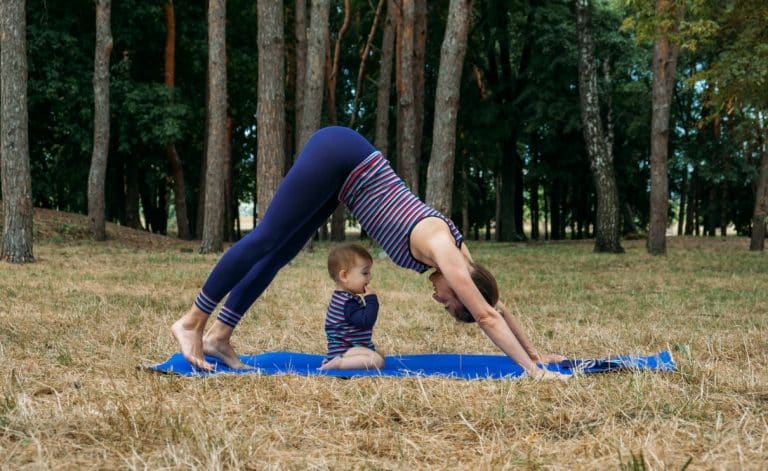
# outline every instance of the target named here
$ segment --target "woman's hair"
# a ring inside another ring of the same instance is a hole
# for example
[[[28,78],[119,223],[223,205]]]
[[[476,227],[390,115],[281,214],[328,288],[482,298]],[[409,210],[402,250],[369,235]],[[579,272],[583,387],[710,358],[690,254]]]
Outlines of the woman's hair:
[[[327,264],[329,275],[334,281],[338,282],[337,276],[341,270],[347,270],[354,266],[358,260],[363,260],[372,264],[373,260],[369,252],[361,245],[353,243],[347,243],[335,246],[329,252]]]
[[[473,281],[485,300],[490,306],[495,306],[499,299],[499,289],[495,278],[491,272],[481,265],[474,262],[470,262],[470,273]],[[460,314],[456,316],[457,320],[468,323],[475,322],[475,319],[469,311],[465,308]]]

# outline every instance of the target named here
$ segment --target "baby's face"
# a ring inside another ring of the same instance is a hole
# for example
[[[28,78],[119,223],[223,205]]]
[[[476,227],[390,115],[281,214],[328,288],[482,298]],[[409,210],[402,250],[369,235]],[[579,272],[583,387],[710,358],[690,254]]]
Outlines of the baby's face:
[[[371,271],[372,267],[372,263],[362,259],[357,259],[355,264],[346,272],[346,280],[344,288],[348,291],[354,294],[361,294],[365,293],[366,289],[370,282],[372,277]]]

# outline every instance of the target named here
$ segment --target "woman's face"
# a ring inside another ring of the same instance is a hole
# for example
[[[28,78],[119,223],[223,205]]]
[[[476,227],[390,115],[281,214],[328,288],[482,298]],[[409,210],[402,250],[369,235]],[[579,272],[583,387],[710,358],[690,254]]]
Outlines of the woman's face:
[[[444,306],[444,307],[453,317],[458,319],[458,315],[464,312],[465,308],[449,285],[443,274],[438,270],[436,270],[428,277],[433,286],[434,290],[432,297],[433,299]]]

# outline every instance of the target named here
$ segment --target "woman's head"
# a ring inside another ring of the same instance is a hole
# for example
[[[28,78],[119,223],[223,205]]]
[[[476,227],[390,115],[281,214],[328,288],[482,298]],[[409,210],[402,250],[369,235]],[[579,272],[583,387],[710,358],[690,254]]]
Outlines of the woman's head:
[[[446,310],[456,319],[463,322],[475,322],[474,318],[461,302],[440,271],[437,270],[431,274],[429,278],[432,283],[434,288],[433,299],[443,304]],[[489,305],[495,306],[499,299],[499,292],[497,283],[494,276],[483,266],[473,262],[469,262],[470,276],[483,297]]]

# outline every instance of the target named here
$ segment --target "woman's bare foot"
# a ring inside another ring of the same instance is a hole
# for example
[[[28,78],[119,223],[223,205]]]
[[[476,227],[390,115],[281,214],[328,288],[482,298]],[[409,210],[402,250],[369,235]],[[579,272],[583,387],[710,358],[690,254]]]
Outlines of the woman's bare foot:
[[[207,316],[200,318],[193,308],[173,324],[171,328],[171,332],[178,344],[182,354],[187,361],[194,367],[207,371],[212,371],[215,367],[204,359],[203,336],[203,332]]]
[[[242,362],[232,347],[229,339],[229,335],[220,336],[215,333],[216,329],[214,326],[205,336],[202,341],[202,348],[205,355],[211,356],[220,360],[230,368],[235,369],[253,369],[253,367]]]

